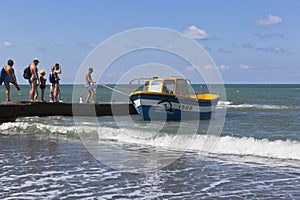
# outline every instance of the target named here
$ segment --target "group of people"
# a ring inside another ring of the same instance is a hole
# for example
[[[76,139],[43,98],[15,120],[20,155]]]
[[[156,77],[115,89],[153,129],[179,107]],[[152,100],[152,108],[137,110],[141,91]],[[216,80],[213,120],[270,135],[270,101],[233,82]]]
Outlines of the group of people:
[[[41,90],[41,96],[40,101],[43,102],[45,101],[44,94],[45,94],[46,84],[47,79],[45,77],[46,73],[45,70],[38,70],[39,59],[35,58],[33,61],[24,71],[23,77],[28,80],[30,85],[29,100],[32,102],[36,102],[38,97],[38,85]],[[9,59],[6,66],[2,67],[1,73],[0,84],[4,83],[6,90],[6,100],[10,102],[10,82],[14,85],[19,92],[20,88],[18,84],[13,66],[15,62],[11,59]],[[51,84],[50,87],[50,102],[60,102],[60,87],[59,80],[60,82],[59,74],[61,74],[61,68],[60,64],[56,63],[55,65],[51,67],[51,73],[49,76],[49,80]]]
[[[36,102],[38,97],[38,85],[41,90],[41,96],[40,101],[43,102],[45,101],[44,94],[45,96],[46,83],[47,79],[45,77],[46,73],[45,70],[38,70],[39,59],[35,58],[34,57],[33,61],[24,71],[23,77],[28,80],[30,85],[29,100],[32,102]],[[6,66],[3,67],[1,71],[0,84],[4,83],[6,90],[6,100],[10,102],[10,84],[14,85],[19,92],[20,88],[18,84],[13,66],[15,62],[11,59],[9,59]],[[50,102],[60,102],[61,100],[60,89],[60,85],[59,80],[60,82],[59,74],[63,73],[62,72],[60,63],[56,63],[55,65],[51,67],[51,74],[49,75],[50,89]],[[93,69],[94,68],[90,67],[85,77],[85,86],[88,92],[85,103],[89,103],[91,97],[92,99],[92,103],[95,103],[95,96],[96,92],[94,87],[94,83],[96,83],[92,78],[91,74],[93,73]]]

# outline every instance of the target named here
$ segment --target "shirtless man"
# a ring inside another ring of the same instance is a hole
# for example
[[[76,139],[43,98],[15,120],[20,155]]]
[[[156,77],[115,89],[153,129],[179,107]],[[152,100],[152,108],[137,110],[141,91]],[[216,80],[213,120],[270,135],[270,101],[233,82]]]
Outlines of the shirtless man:
[[[92,79],[91,75],[93,72],[93,68],[89,68],[89,69],[85,77],[85,86],[87,89],[89,93],[86,99],[86,103],[90,103],[89,102],[90,97],[92,97],[92,103],[95,103],[95,92],[92,84],[95,83],[97,83]]]
[[[30,66],[31,78],[29,80],[30,85],[31,89],[30,88],[29,98],[31,102],[35,102],[37,99],[38,94],[37,91],[37,87],[39,84],[39,80],[38,71],[37,67],[39,63],[39,61],[36,57],[33,61],[33,62]]]
[[[3,67],[3,68],[5,72],[4,83],[6,90],[6,100],[9,101],[10,101],[10,83],[14,84],[18,91],[20,90],[20,88],[17,82],[17,81],[13,67],[14,63],[14,61],[10,59],[9,59],[6,66]]]

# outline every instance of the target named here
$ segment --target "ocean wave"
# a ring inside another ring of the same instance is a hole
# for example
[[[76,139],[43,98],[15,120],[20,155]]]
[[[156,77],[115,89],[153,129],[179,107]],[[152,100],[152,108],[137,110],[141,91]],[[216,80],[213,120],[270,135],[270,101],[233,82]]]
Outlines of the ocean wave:
[[[238,109],[247,108],[258,109],[275,110],[289,109],[289,107],[285,105],[279,105],[257,104],[250,104],[246,103],[240,104],[234,104],[233,102],[227,101],[221,101],[217,103],[217,108],[222,108],[222,107]]]
[[[300,160],[300,141],[291,141],[289,140],[285,141],[281,140],[271,141],[267,139],[258,139],[246,137],[241,138],[228,136],[219,137],[204,135],[178,135],[174,136],[169,134],[161,136],[157,134],[151,136],[151,133],[146,133],[145,131],[137,132],[136,130],[118,129],[118,131],[114,132],[109,128],[103,128],[99,134],[99,138],[102,140],[107,140],[128,143],[133,143],[161,147],[168,149],[190,151],[197,151],[215,154],[217,154],[247,156],[253,156],[270,158]]]
[[[218,101],[217,106],[219,107],[223,106],[227,106],[233,104],[233,102],[227,101]]]
[[[236,137],[228,136],[217,137],[213,136],[193,134],[173,134],[161,133],[143,128],[117,128],[102,126],[93,126],[89,125],[71,126],[52,125],[40,123],[24,122],[16,122],[12,123],[5,123],[0,126],[0,130],[1,134],[24,134],[28,133],[45,134],[55,134],[70,135],[74,137],[78,137],[78,135],[95,134],[99,136],[99,142],[112,142],[120,144],[128,143],[146,146],[161,147],[168,150],[191,151],[207,152],[208,153],[229,155],[250,156],[254,156],[270,158],[300,160],[300,141],[280,140],[271,141],[267,139],[257,139],[249,137],[244,137],[240,138]]]
[[[271,141],[267,139],[258,139],[246,137],[240,138],[228,136],[223,136],[225,137],[220,137],[217,143],[213,149],[212,149],[211,153],[220,154],[226,154],[246,156],[248,155],[253,156],[265,157],[270,158],[285,159],[300,160],[300,142],[296,141],[286,140],[287,141],[279,140]]]
[[[259,109],[263,109],[278,110],[287,109],[290,107],[283,105],[268,105],[254,104],[250,104],[244,103],[246,104],[234,105],[229,105],[226,107],[231,108],[250,108]]]
[[[12,134],[51,134],[72,135],[76,135],[77,133],[84,132],[91,132],[96,130],[91,126],[73,126],[51,125],[43,123],[35,122],[7,122],[9,123],[4,123],[0,125],[0,130],[1,134],[11,135]]]

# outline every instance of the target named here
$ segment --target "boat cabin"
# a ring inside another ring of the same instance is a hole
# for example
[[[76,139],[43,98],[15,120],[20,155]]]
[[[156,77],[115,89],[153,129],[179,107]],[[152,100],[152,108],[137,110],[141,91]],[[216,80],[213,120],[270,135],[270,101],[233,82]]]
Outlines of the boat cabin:
[[[154,78],[149,80],[145,80],[144,85],[138,88],[136,91],[140,91],[147,92],[170,94],[179,95],[189,95],[193,94],[192,89],[190,85],[190,81],[186,79],[182,78],[175,77],[173,78],[158,78],[154,77]]]

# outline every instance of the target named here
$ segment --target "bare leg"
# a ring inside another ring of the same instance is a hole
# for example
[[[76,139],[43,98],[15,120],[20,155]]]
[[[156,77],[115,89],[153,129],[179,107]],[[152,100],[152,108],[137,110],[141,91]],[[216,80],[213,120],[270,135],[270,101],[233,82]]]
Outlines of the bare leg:
[[[60,89],[60,85],[58,83],[57,88],[57,101],[59,102],[61,100]]]
[[[95,93],[92,89],[91,93],[92,97],[92,103],[95,103]]]
[[[10,84],[6,82],[4,82],[6,90],[6,100],[9,101],[10,101]]]
[[[58,84],[54,84],[54,88],[53,97],[54,95],[53,101],[56,102],[58,101]]]
[[[18,84],[14,79],[11,83],[15,86],[18,91],[20,91],[20,88]]]
[[[50,87],[50,102],[54,102],[54,88],[53,83]]]
[[[45,89],[42,89],[41,92],[41,101],[44,102],[44,97]]]
[[[35,88],[34,101],[37,101],[38,96],[38,92],[37,88]],[[36,85],[36,87],[37,87],[37,86]]]
[[[32,97],[34,96],[33,83],[30,84],[31,89],[30,87],[29,97],[30,101],[33,101],[34,98]]]
[[[91,96],[91,91],[89,91],[89,93],[86,99],[86,103],[89,103],[89,100]]]
[[[30,94],[29,92],[30,101],[32,101],[32,102],[36,100],[35,98],[36,92],[36,84],[37,86],[36,81],[32,81],[34,82],[31,82],[30,87],[31,85]]]

